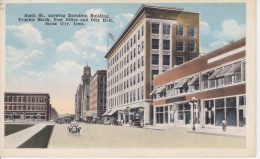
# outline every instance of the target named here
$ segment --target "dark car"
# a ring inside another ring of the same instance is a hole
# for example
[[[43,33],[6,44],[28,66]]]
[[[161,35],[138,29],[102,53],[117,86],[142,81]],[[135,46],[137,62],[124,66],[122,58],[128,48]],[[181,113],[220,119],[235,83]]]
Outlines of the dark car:
[[[132,127],[138,127],[142,128],[143,126],[142,120],[141,119],[139,115],[135,115],[133,116],[132,117]]]

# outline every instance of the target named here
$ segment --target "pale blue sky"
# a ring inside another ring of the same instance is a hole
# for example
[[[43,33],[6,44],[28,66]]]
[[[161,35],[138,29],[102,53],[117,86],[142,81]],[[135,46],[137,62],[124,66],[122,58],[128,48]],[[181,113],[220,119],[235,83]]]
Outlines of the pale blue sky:
[[[61,113],[69,112],[74,113],[74,97],[77,86],[80,82],[80,77],[83,72],[82,68],[85,64],[87,60],[92,69],[92,73],[99,69],[106,69],[106,60],[104,56],[106,53],[106,29],[110,32],[117,38],[142,4],[134,3],[136,4],[6,4],[6,62],[6,86],[7,91],[46,92],[50,92],[52,105]],[[206,53],[227,44],[232,40],[237,40],[245,37],[246,27],[246,6],[244,3],[206,4],[203,3],[199,4],[163,3],[157,4],[147,4],[151,5],[170,6],[184,9],[185,11],[196,12],[200,13],[201,48],[201,52]],[[89,22],[86,26],[46,26],[38,22],[18,22],[17,18],[22,18],[24,14],[65,14],[69,13],[82,14],[91,12],[108,14],[113,19],[113,23],[93,23]],[[112,42],[110,41],[110,47]]]

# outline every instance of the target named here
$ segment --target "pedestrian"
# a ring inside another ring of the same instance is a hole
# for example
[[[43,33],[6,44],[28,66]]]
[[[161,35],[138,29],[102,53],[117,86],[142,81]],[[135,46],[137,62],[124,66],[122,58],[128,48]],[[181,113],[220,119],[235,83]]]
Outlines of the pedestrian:
[[[225,118],[224,118],[222,122],[223,133],[224,132],[226,131],[226,126],[227,124]]]

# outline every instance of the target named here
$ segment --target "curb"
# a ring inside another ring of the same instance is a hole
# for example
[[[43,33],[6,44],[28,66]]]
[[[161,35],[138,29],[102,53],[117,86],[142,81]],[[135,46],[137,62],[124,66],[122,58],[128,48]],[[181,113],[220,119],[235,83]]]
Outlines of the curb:
[[[219,136],[235,137],[240,138],[245,138],[245,136],[238,135],[228,134],[221,134],[217,133],[203,132],[197,132],[199,131],[196,132],[188,130],[187,132],[189,133],[200,134],[208,135]]]

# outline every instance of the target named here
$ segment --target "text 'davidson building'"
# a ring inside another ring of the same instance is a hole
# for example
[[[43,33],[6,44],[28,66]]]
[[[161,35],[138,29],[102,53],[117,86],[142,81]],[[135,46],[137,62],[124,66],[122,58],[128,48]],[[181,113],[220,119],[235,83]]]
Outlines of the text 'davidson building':
[[[221,128],[223,119],[226,119],[228,128],[243,128],[246,123],[246,95],[245,56],[245,39],[240,40],[235,42],[205,55],[192,60],[184,64],[178,66],[159,75],[155,76],[154,85],[155,89],[149,94],[153,97],[154,111],[154,121],[155,125],[165,124],[163,125],[188,126],[192,127],[194,122],[194,125],[198,127],[212,127]]]

